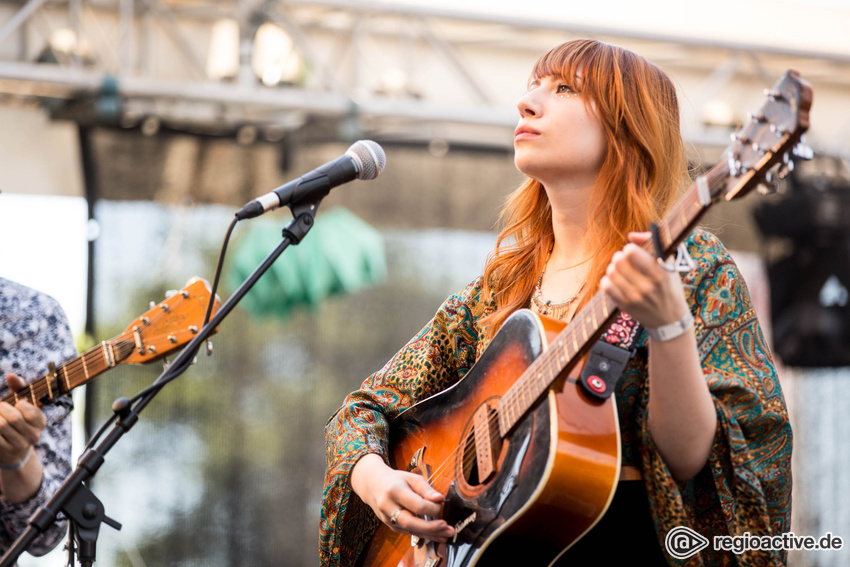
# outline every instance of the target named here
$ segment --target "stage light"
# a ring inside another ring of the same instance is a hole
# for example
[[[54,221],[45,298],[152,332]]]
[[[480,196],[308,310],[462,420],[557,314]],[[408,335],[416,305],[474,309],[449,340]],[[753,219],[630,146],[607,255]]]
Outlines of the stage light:
[[[265,86],[274,86],[281,83],[293,84],[299,81],[302,74],[303,62],[301,56],[295,49],[291,37],[280,27],[270,22],[266,22],[258,27],[255,36],[252,57],[252,69]]]
[[[238,21],[226,18],[214,22],[211,29],[210,44],[206,64],[206,74],[213,79],[232,79],[237,76],[239,68],[239,49],[240,31]]]

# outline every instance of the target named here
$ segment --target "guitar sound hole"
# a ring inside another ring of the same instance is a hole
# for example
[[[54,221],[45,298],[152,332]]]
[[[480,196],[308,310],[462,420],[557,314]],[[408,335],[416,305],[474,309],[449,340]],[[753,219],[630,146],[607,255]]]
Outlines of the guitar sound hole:
[[[477,486],[483,484],[493,476],[493,472],[482,478],[480,473],[478,461],[478,449],[473,427],[469,427],[466,431],[461,458],[463,475],[464,480],[471,486]],[[488,455],[492,462],[492,468],[494,471],[502,448],[502,439],[498,433],[497,420],[495,419],[496,411],[490,407],[488,421],[491,425],[488,431],[489,435],[489,451],[483,450],[484,455]]]

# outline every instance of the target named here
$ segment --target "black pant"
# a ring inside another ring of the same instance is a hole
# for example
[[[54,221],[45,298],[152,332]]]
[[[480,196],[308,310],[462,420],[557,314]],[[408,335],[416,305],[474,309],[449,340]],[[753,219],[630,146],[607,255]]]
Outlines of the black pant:
[[[559,559],[555,566],[561,567],[588,565],[606,566],[611,565],[633,565],[667,567],[667,562],[658,541],[655,531],[644,486],[642,481],[620,481],[618,485],[613,500],[606,513],[594,527]]]

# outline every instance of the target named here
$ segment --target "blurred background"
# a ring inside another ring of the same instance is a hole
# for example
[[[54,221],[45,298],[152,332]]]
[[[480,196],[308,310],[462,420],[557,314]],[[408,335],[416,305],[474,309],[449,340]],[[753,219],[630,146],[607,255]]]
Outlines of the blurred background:
[[[103,526],[98,543],[98,564],[119,566],[316,565],[318,514],[324,467],[324,424],[343,399],[422,327],[444,299],[478,275],[495,240],[494,226],[499,206],[522,179],[511,161],[516,106],[535,58],[563,40],[588,37],[624,45],[665,68],[678,84],[690,159],[697,174],[717,163],[733,131],[764,103],[763,92],[791,67],[812,84],[815,94],[807,140],[815,159],[798,165],[770,196],[756,194],[712,208],[704,224],[730,248],[742,268],[775,353],[795,432],[793,531],[798,535],[837,535],[850,547],[850,425],[844,417],[850,402],[850,170],[850,4],[841,0],[720,0],[701,6],[668,0],[504,3],[480,0],[368,2],[349,0],[0,0],[0,275],[48,292],[64,306],[81,350],[120,333],[153,304],[197,275],[211,281],[224,234],[237,207],[343,153],[355,139],[374,139],[387,151],[387,167],[377,180],[339,187],[321,204],[314,233],[280,258],[213,337],[213,349],[148,405],[138,425],[112,451],[91,485],[110,515],[124,525],[120,532]],[[76,447],[108,417],[115,398],[131,396],[152,382],[163,368],[155,366],[118,366],[76,393]],[[227,255],[220,294],[225,299],[276,244],[289,216],[285,209],[238,225]],[[793,566],[849,565],[850,550],[792,552]],[[62,565],[61,550],[42,560],[23,556],[21,565]]]

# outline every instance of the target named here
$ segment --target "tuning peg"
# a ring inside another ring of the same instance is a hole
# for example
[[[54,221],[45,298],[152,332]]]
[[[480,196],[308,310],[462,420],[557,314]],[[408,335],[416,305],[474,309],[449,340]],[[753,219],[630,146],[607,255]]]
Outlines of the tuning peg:
[[[750,143],[750,138],[745,134],[736,132],[732,134],[731,133],[730,137],[733,142],[737,142],[743,145]]]
[[[165,293],[165,298],[167,299],[172,297],[178,293],[178,291],[176,290],[167,290]]]
[[[727,166],[729,171],[729,174],[733,177],[738,177],[742,172],[742,163],[737,158],[734,154],[730,154],[728,160]]]
[[[751,146],[751,149],[756,153],[762,156],[766,154],[768,152],[769,148],[768,146],[763,146],[761,145],[757,142],[753,142]]]
[[[764,113],[761,112],[757,113],[747,113],[747,117],[750,122],[757,123],[763,123],[766,119]]]
[[[769,130],[773,133],[778,137],[781,137],[789,133],[789,131],[786,127],[782,126],[778,126],[775,124],[770,124]]]
[[[757,189],[760,194],[765,195],[770,195],[776,193],[778,189],[778,181],[776,177],[772,171],[768,171],[763,181],[758,185]]]
[[[211,341],[212,340],[207,340],[205,344],[206,348],[206,352],[207,356],[211,356],[213,352],[213,345]]]
[[[795,157],[807,161],[813,159],[814,155],[813,149],[808,145],[802,136],[800,142],[793,148],[792,153]]]
[[[778,171],[778,179],[784,179],[792,172],[794,168],[794,164],[793,160],[788,159],[781,165]]]
[[[786,151],[783,155],[782,160],[783,164],[784,164],[788,167],[790,171],[793,171],[794,167],[794,160],[793,160],[791,152]]]
[[[784,97],[780,91],[773,89],[765,89],[763,94],[772,101],[780,100]]]

